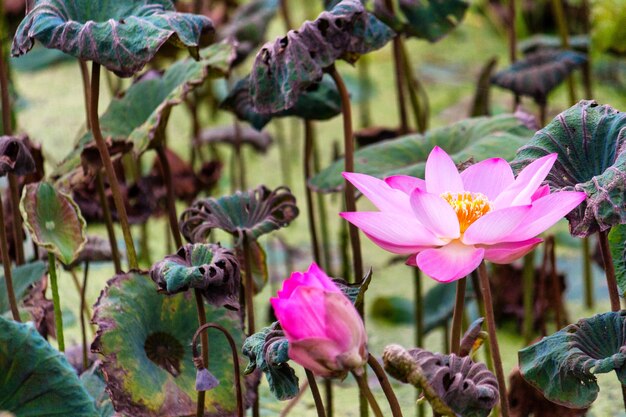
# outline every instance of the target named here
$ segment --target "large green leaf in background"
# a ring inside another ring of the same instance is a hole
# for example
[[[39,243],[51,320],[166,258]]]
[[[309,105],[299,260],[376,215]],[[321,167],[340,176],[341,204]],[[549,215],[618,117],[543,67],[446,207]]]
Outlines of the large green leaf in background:
[[[197,394],[195,390],[196,371],[192,359],[191,342],[197,327],[197,314],[193,296],[190,292],[169,296],[158,294],[152,281],[143,274],[127,274],[113,278],[101,295],[94,312],[94,321],[99,328],[92,348],[104,356],[102,368],[116,410],[132,417],[174,417],[195,415]],[[207,369],[221,382],[216,388],[206,392],[206,417],[222,417],[235,415],[236,401],[233,386],[234,380],[233,361],[228,342],[221,334],[209,333],[209,360]],[[242,346],[244,337],[239,313],[207,305],[207,322],[215,322],[225,327],[232,335],[238,348]],[[243,368],[245,361],[240,361]]]
[[[604,0],[591,2],[592,38],[593,50],[600,52],[608,51],[620,55],[626,55],[626,0]]]
[[[276,113],[294,106],[299,96],[312,84],[319,82],[322,78],[324,70],[333,64],[338,58],[353,62],[361,55],[383,47],[395,34],[392,30],[373,15],[369,14],[358,0],[343,0],[330,11],[322,12],[314,22],[307,21],[297,30],[289,31],[287,35],[265,45],[257,55],[251,74],[251,95],[257,111],[261,113]]]
[[[394,139],[360,149],[355,154],[355,172],[364,173],[380,178],[398,174],[403,174],[423,178],[426,159],[434,146],[441,146],[458,164],[472,158],[477,161],[492,157],[513,158],[517,149],[528,141],[534,133],[527,128],[514,115],[502,115],[492,117],[483,117],[467,119],[443,128],[434,129],[424,135],[415,134]],[[310,186],[316,191],[331,192],[340,190],[345,183],[341,174],[344,168],[344,160],[339,160],[310,179]]]
[[[617,282],[620,294],[623,298],[626,294],[626,224],[621,224],[611,228],[608,237],[610,250],[614,265]]]
[[[572,324],[532,345],[519,351],[519,360],[520,370],[524,379],[543,393],[548,400],[572,408],[585,408],[590,406],[597,397],[599,390],[596,380],[596,374],[608,373],[614,370],[621,384],[626,384],[626,311],[600,314],[580,321],[576,324]]]
[[[341,113],[341,99],[336,87],[330,76],[326,75],[321,82],[312,85],[298,97],[294,106],[285,110],[276,113],[266,114],[258,113],[253,106],[250,94],[250,82],[249,77],[245,77],[236,84],[221,104],[221,108],[233,112],[239,119],[249,122],[255,129],[260,130],[275,117],[293,116],[310,120],[326,120],[334,117]]]
[[[12,412],[17,417],[34,417],[38,416],[53,417],[98,417],[91,398],[80,383],[75,371],[70,365],[63,354],[53,348],[46,340],[42,338],[33,326],[19,323],[0,317],[0,410]]]
[[[164,132],[172,108],[183,102],[189,93],[203,84],[206,78],[225,75],[229,70],[234,54],[233,45],[221,43],[200,50],[200,62],[188,58],[174,63],[161,77],[142,80],[132,85],[121,98],[114,98],[100,119],[102,133],[104,137],[111,137],[113,141],[127,141],[133,143],[135,153],[142,153],[150,146],[152,141]],[[56,170],[55,175],[62,175],[80,167],[80,155],[85,146],[94,141],[91,132],[86,132],[75,147]]]
[[[457,26],[462,20],[470,3],[463,0],[398,0],[399,10],[395,16],[386,8],[385,0],[375,0],[374,6],[377,17],[390,26],[397,32],[402,33],[409,37],[413,37],[425,39],[431,42],[435,42],[441,39]]]
[[[28,184],[24,189],[20,207],[22,216],[34,242],[39,246],[54,254],[61,262],[67,265],[72,263],[87,242],[86,231],[86,223],[78,207],[70,196],[55,189],[53,185],[46,182],[34,184]]]
[[[112,402],[106,390],[106,385],[101,370],[97,369],[98,364],[94,366],[81,374],[80,379],[82,384],[93,399],[95,407],[100,417],[112,417],[115,413]]]
[[[14,267],[12,270],[15,298],[19,301],[24,297],[30,285],[40,280],[47,269],[47,265],[41,261],[35,261],[30,263]],[[10,305],[7,296],[6,283],[3,271],[0,271],[0,315],[10,311]]]
[[[582,101],[559,115],[544,128],[537,132],[530,142],[520,149],[512,164],[518,171],[538,158],[557,152],[558,158],[546,179],[552,190],[572,190],[585,192],[588,198],[566,216],[570,223],[570,231],[574,236],[585,237],[599,231],[604,231],[615,225],[626,223],[626,129],[626,115],[607,105],[600,105],[594,101]]]
[[[143,68],[154,56],[164,43],[169,42],[177,46],[190,48],[193,53],[197,53],[202,33],[213,29],[211,20],[204,16],[189,14],[177,13],[171,0],[102,0],[98,1],[86,0],[36,0],[30,4],[30,11],[18,28],[12,46],[12,56],[18,56],[26,53],[33,47],[35,39],[48,48],[57,49],[83,60],[97,62],[123,77],[131,76]]]

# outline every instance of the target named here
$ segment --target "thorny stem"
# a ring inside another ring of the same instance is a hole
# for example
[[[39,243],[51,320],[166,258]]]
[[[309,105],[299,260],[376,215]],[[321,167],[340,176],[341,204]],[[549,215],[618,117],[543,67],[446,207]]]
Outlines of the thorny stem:
[[[212,328],[220,331],[223,333],[227,340],[231,349],[234,371],[234,381],[237,405],[237,417],[244,417],[244,406],[241,383],[241,375],[239,363],[238,350],[235,342],[232,336],[227,329],[216,323],[205,323],[198,328],[192,340],[192,347],[194,362],[198,360],[197,343],[197,337],[201,334],[206,335],[205,330]],[[208,357],[206,359],[203,353],[202,364],[202,368],[208,369],[209,364]],[[204,408],[198,408],[197,413],[197,417],[204,417]]]
[[[21,322],[20,316],[14,291],[11,267],[11,261],[9,255],[8,243],[7,240],[5,223],[4,206],[2,200],[2,193],[0,193],[0,248],[6,284],[7,294],[13,318],[16,322]]]
[[[493,304],[488,274],[484,261],[479,265],[478,273],[481,291],[485,308],[486,318],[488,327],[489,341],[498,383],[498,387],[500,396],[501,410],[502,417],[509,417],[509,409],[505,379],[500,352],[497,339],[496,327],[493,308]]]
[[[352,118],[349,94],[343,80],[333,64],[327,70],[333,79],[337,87],[341,97],[341,105],[343,117],[344,132],[345,164],[344,170],[347,172],[354,172],[354,146],[352,126]],[[362,256],[360,244],[360,239],[357,227],[349,223],[349,232],[353,261],[353,269],[355,282],[360,282],[364,276],[363,271]],[[355,188],[346,180],[345,183],[345,192],[346,208],[348,212],[356,212]]]
[[[392,413],[392,417],[403,417],[400,405],[394,391],[393,390],[384,370],[376,358],[372,355],[368,353],[368,363],[370,367],[376,375],[386,397]]]
[[[462,322],[464,309],[464,304],[466,288],[466,278],[463,278],[457,281],[455,303],[452,322],[452,326],[450,340],[451,353],[459,355],[462,326]]]
[[[98,170],[95,176],[95,179],[98,195],[103,212],[108,237],[111,248],[115,271],[116,275],[122,272],[120,255],[117,243],[117,239],[115,235],[115,231],[112,220],[112,216],[105,191],[102,173]]]
[[[87,282],[89,270],[89,262],[87,261],[84,263],[83,280],[81,291],[80,310],[80,320],[82,336],[83,358],[83,368],[85,371],[88,367],[88,348],[86,330],[86,322],[84,313],[86,308],[86,298]]]
[[[24,263],[24,255],[22,229],[22,219],[19,207],[19,187],[17,177],[12,173],[8,173],[9,186],[13,220],[13,237],[15,244],[16,265],[20,265]],[[2,113],[3,133],[10,137],[13,133],[11,114],[11,102],[9,92],[8,70],[4,52],[4,42],[0,42],[0,82]]]
[[[305,368],[306,375],[314,401],[318,417],[326,417],[324,406],[322,401],[319,389],[316,382],[315,377],[311,371]]]
[[[55,256],[50,252],[48,252],[49,273],[53,300],[55,323],[56,333],[59,351],[64,352],[65,350],[65,344],[64,340],[62,316],[59,295],[57,279],[56,262]]]
[[[138,269],[137,257],[124,203],[115,171],[108,150],[107,146],[101,132],[99,123],[98,112],[99,89],[100,83],[100,64],[93,62],[92,67],[92,75],[89,113],[90,121],[92,128],[92,133],[96,142],[109,182],[126,245],[128,260],[130,269]]]
[[[309,120],[304,120],[305,129],[304,164],[304,182],[309,230],[314,261],[321,265],[320,253],[314,209],[312,192],[308,185],[308,181],[311,176],[311,159],[313,148],[314,135],[312,122]]]
[[[600,231],[598,234],[598,238],[600,245],[600,250],[604,266],[610,300],[611,306],[611,310],[615,312],[620,310],[620,303],[617,284],[613,262],[609,247],[608,238],[608,231]]]
[[[360,391],[369,403],[376,417],[384,417],[384,416],[380,408],[367,383],[366,379],[363,375],[359,375],[354,372],[352,372],[355,379],[359,387]]]

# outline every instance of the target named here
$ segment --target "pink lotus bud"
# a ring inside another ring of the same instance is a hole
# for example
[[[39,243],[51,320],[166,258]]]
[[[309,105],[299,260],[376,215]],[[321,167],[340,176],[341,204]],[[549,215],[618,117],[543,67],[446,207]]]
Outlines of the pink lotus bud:
[[[278,297],[270,299],[272,306],[289,342],[289,358],[318,375],[325,377],[345,377],[348,371],[358,371],[366,363],[368,354],[366,347],[367,338],[363,322],[352,303],[320,268],[313,262],[307,272],[294,272],[289,279],[284,282],[282,290],[277,292]]]

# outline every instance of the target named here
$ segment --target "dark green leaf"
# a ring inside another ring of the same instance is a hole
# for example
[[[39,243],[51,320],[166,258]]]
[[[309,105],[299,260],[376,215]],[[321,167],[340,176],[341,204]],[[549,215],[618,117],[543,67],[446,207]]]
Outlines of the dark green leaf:
[[[556,35],[536,34],[519,42],[518,47],[524,54],[529,54],[541,50],[558,50],[562,49],[562,41],[560,37]],[[569,36],[568,41],[570,48],[579,52],[587,53],[589,49],[590,40],[588,35],[575,35],[573,36]]]
[[[517,149],[528,141],[533,132],[528,129],[514,115],[500,115],[493,117],[484,117],[467,119],[443,128],[435,129],[423,136],[415,134],[398,138],[363,148],[355,153],[355,172],[364,173],[380,178],[398,174],[404,174],[423,178],[426,159],[434,146],[440,146],[458,163],[464,162],[472,158],[478,161],[495,155],[507,159],[512,159]],[[344,169],[344,160],[339,160],[310,179],[309,184],[315,191],[331,192],[341,190],[344,183],[341,173]]]
[[[469,5],[467,1],[459,0],[398,0],[399,10],[395,16],[386,8],[385,0],[375,0],[375,13],[380,19],[391,27],[397,32],[401,32],[407,36],[425,39],[431,42],[435,42],[441,39],[457,26],[462,20]]]
[[[174,417],[195,415],[197,394],[195,390],[196,370],[192,361],[191,342],[197,327],[197,313],[193,297],[189,292],[168,296],[158,294],[154,285],[145,275],[129,274],[113,278],[101,295],[94,311],[94,321],[99,327],[92,349],[104,356],[102,368],[113,403],[118,412],[135,417]],[[232,386],[234,378],[232,355],[226,338],[210,333],[209,356],[207,369],[221,382],[216,388],[206,393],[205,417],[217,417],[235,415],[236,403]],[[237,346],[242,346],[244,337],[239,313],[206,305],[207,321],[219,323],[231,333]]]
[[[12,274],[14,286],[15,299],[20,300],[25,296],[27,291],[30,286],[42,278],[47,269],[47,265],[43,262],[39,261],[35,261],[24,265],[17,266],[12,269]],[[10,311],[10,305],[7,296],[6,283],[4,275],[2,271],[0,271],[0,315]]]
[[[597,232],[606,230],[615,225],[626,223],[626,138],[624,131],[626,124],[626,115],[607,105],[600,106],[594,101],[582,101],[560,114],[544,128],[537,132],[530,142],[521,148],[512,164],[515,170],[520,170],[538,158],[557,152],[558,158],[546,179],[552,191],[567,190],[583,191],[588,198],[566,216],[570,223],[570,231],[574,236],[585,237]]]
[[[273,114],[262,114],[257,112],[254,107],[250,95],[250,89],[249,76],[239,81],[221,104],[221,108],[233,112],[239,119],[249,122],[255,129],[260,130],[274,117],[296,116],[303,119],[314,120],[326,120],[332,118],[341,113],[341,99],[336,87],[330,76],[325,75],[320,83],[313,84],[297,98],[296,104],[290,108]]]
[[[212,22],[205,16],[177,13],[170,0],[137,0],[130,2],[123,0],[111,0],[94,2],[90,0],[35,0],[31,3],[30,11],[18,28],[12,46],[12,56],[19,56],[28,52],[33,46],[35,39],[48,48],[57,49],[83,60],[97,62],[122,77],[131,76],[143,68],[166,42],[198,52],[201,34],[213,30]]]
[[[279,112],[294,106],[299,96],[313,84],[317,83],[322,79],[324,69],[330,67],[338,58],[353,62],[361,55],[380,48],[386,44],[394,35],[393,31],[365,10],[363,5],[358,0],[343,0],[330,11],[324,12],[313,22],[306,21],[297,31],[291,31],[285,36],[265,45],[257,55],[251,74],[251,94],[254,105],[259,113],[268,114]]]
[[[141,154],[156,140],[160,140],[167,125],[172,108],[182,103],[190,92],[202,85],[208,78],[225,75],[229,70],[233,55],[233,45],[221,43],[200,50],[200,61],[195,61],[190,58],[175,62],[161,77],[144,79],[132,85],[121,98],[114,98],[100,119],[101,129],[104,137],[110,137],[115,142],[124,142],[133,143],[134,153]],[[85,147],[93,142],[93,136],[88,131],[78,142],[76,146],[55,171],[55,176],[63,175],[79,167],[81,162],[80,157]]]
[[[592,37],[592,47],[595,52],[602,52],[607,51],[620,56],[626,55],[626,11],[621,0],[615,0],[611,1],[605,1],[593,2],[591,5],[591,14],[592,29],[591,33]]]
[[[243,354],[249,358],[249,363],[244,373],[249,374],[253,372],[257,368],[264,372],[268,381],[272,394],[281,401],[293,398],[298,394],[299,390],[298,379],[294,371],[288,364],[289,359],[288,352],[289,343],[280,327],[278,322],[274,322],[270,327],[266,327],[246,339],[242,349]]]
[[[189,242],[196,243],[204,242],[211,230],[216,227],[238,237],[237,246],[241,247],[244,236],[254,240],[262,235],[286,226],[299,214],[295,198],[288,188],[280,187],[272,191],[263,185],[259,187],[245,192],[239,191],[232,195],[216,198],[199,199],[181,215],[180,228],[182,233]]]
[[[521,374],[528,382],[543,393],[548,400],[572,408],[584,408],[590,406],[596,398],[599,391],[595,374],[608,373],[615,370],[618,378],[622,385],[626,384],[626,328],[625,323],[626,311],[600,314],[580,321],[576,324],[572,324],[532,345],[519,351],[519,361]]]
[[[414,305],[412,301],[406,298],[399,296],[381,296],[383,297],[378,297],[373,300],[370,313],[373,318],[387,322],[391,324],[410,324],[414,323]]]
[[[39,335],[33,326],[19,323],[0,317],[0,410],[8,411],[19,417],[34,416],[46,416],[98,417],[92,400],[81,384],[74,369],[70,366],[63,354],[54,349],[48,342]]]
[[[359,283],[351,284],[342,279],[333,279],[334,282],[348,299],[353,303],[358,311],[363,306],[365,294],[371,282],[372,276],[372,269],[370,268],[365,277]]]
[[[187,244],[180,248],[176,254],[167,256],[161,261],[154,264],[151,269],[150,274],[153,281],[157,284],[159,291],[168,295],[186,291],[191,288],[198,289],[210,304],[218,307],[225,306],[234,309],[239,309],[240,273],[239,263],[234,253],[229,250],[223,248],[218,244]]]
[[[491,373],[483,363],[474,363],[469,356],[461,357],[454,354],[446,355],[438,353],[434,353],[418,348],[412,349],[408,351],[398,345],[391,345],[386,347],[383,356],[384,365],[387,372],[393,377],[404,383],[408,383],[423,391],[424,397],[428,400],[435,411],[445,416],[485,417],[489,415],[493,407],[497,404],[499,398],[497,378]]]
[[[496,85],[509,90],[519,95],[532,97],[537,103],[545,104],[547,96],[550,92],[567,78],[571,72],[587,61],[586,55],[573,51],[541,50],[527,56],[504,70],[497,73],[492,77],[491,82]]]
[[[39,246],[52,253],[63,263],[67,265],[72,263],[87,242],[86,231],[86,223],[78,207],[69,195],[55,189],[53,185],[45,182],[34,184],[28,184],[24,189],[20,207],[22,216],[34,242]]]
[[[618,287],[622,297],[626,296],[626,224],[621,224],[613,227],[611,229],[608,236],[611,255],[613,260]]]

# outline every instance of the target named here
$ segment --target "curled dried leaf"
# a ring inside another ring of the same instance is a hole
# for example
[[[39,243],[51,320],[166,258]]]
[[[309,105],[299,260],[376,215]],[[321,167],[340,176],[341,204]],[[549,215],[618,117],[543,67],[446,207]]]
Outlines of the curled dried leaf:
[[[280,187],[272,191],[263,185],[254,189],[243,192],[239,191],[232,195],[216,198],[206,198],[197,200],[193,205],[182,213],[179,226],[183,235],[189,242],[196,243],[204,242],[213,228],[221,229],[235,236],[240,242],[245,235],[253,241],[262,235],[286,226],[299,215],[295,197],[287,187]]]
[[[459,357],[453,354],[445,355],[416,348],[408,351],[398,345],[390,345],[385,348],[383,355],[384,366],[387,372],[395,378],[423,390],[425,398],[429,401],[434,410],[440,414],[446,415],[470,417],[486,417],[498,401],[499,395],[496,377],[481,363],[475,363],[468,357]]]
[[[260,132],[248,126],[239,126],[229,125],[227,126],[204,129],[200,134],[198,139],[199,143],[203,144],[220,143],[235,146],[245,144],[249,145],[258,152],[265,153],[273,142],[271,136],[266,132]]]
[[[209,303],[218,307],[225,306],[232,309],[239,309],[240,272],[239,263],[236,256],[232,251],[223,248],[218,244],[188,244],[181,247],[175,255],[169,255],[152,266],[150,273],[151,278],[157,285],[160,293],[173,294],[186,291],[191,288],[199,289],[202,294]]]
[[[23,138],[11,136],[0,136],[0,176],[4,176],[10,173],[21,176],[33,173],[36,167],[35,162]]]

